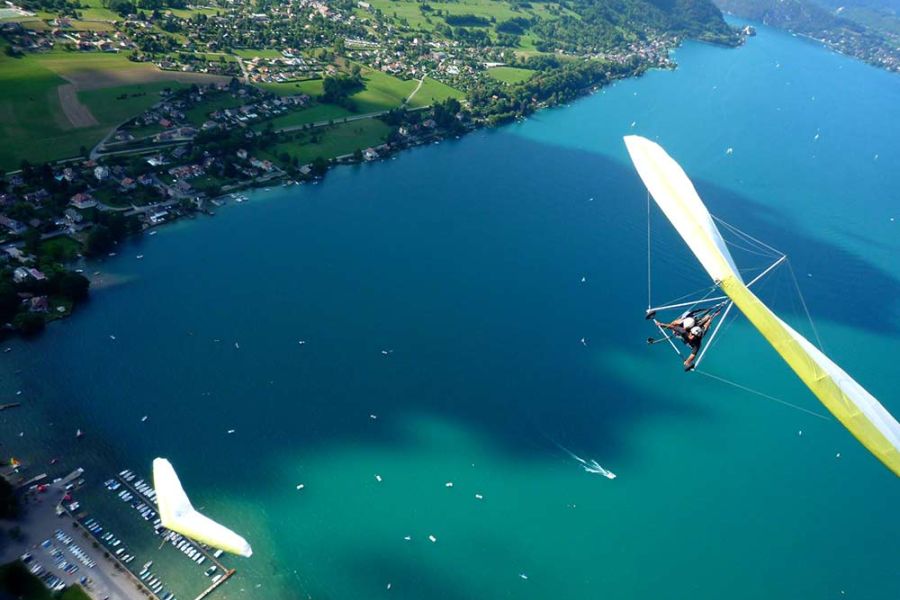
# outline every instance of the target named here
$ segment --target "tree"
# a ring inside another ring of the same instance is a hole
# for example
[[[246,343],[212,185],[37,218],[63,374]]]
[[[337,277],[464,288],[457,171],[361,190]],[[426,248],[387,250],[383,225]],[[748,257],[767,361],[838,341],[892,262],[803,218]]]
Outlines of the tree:
[[[107,252],[111,249],[114,241],[113,235],[109,227],[102,225],[96,225],[90,232],[87,237],[85,245],[85,254],[92,256],[97,256]]]
[[[8,322],[12,320],[18,310],[20,302],[15,288],[10,282],[2,282],[0,285],[0,324]]]
[[[19,503],[13,487],[5,478],[0,477],[0,518],[9,519],[17,518],[19,514]]]
[[[23,336],[31,336],[41,332],[45,326],[45,320],[43,316],[39,314],[28,312],[23,312],[16,315],[12,322],[14,326]]]
[[[59,293],[74,302],[79,302],[85,300],[88,296],[90,281],[81,274],[72,272],[62,272],[56,279],[55,284]]]

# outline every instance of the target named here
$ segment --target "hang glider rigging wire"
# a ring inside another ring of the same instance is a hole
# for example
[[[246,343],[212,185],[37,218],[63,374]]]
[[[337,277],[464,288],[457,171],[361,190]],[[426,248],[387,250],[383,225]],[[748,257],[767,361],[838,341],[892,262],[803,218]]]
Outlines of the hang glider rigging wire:
[[[688,307],[689,312],[702,303],[713,302],[721,303],[708,308],[712,310],[722,306],[726,307],[719,322],[714,329],[695,362],[695,367],[692,371],[725,384],[773,401],[824,420],[831,421],[830,417],[706,371],[697,369],[707,352],[711,348],[734,305],[726,295],[710,297],[719,287],[715,285],[686,294],[665,305],[653,307],[652,295],[651,194],[647,191],[647,245],[648,317],[657,311]],[[786,263],[790,272],[793,284],[820,348],[825,349],[802,293],[794,271],[787,255],[716,216],[711,215],[714,220],[749,246],[749,248],[732,241],[725,241],[728,245],[754,255],[777,259],[773,263],[765,268],[746,284],[748,288],[761,280],[780,265]],[[654,319],[654,322],[662,337],[654,342],[666,340],[680,358],[684,355],[666,331]],[[680,303],[682,299],[693,296],[702,291],[706,291],[702,297]]]

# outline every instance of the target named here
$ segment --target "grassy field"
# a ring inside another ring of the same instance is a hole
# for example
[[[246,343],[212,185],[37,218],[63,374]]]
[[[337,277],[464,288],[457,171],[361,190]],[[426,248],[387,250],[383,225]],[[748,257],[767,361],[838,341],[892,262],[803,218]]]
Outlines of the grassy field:
[[[277,58],[282,58],[282,55],[280,51],[271,49],[238,49],[233,51],[234,54],[244,59],[252,59],[257,57],[266,59]]]
[[[75,259],[81,250],[81,244],[70,237],[63,236],[41,241],[38,255],[45,257],[49,257],[54,262],[67,262]]]
[[[355,104],[358,113],[367,113],[393,109],[399,107],[416,87],[418,82],[411,80],[405,81],[382,72],[363,68],[362,74],[365,85],[365,89],[352,95],[351,99]]]
[[[300,126],[310,123],[322,122],[352,116],[354,113],[342,107],[331,104],[320,103],[276,118],[271,121],[272,127],[277,130],[282,128]],[[267,122],[254,128],[260,128],[267,127],[269,122]]]
[[[114,12],[103,7],[102,0],[79,0],[82,8],[77,10],[82,20],[107,21],[119,21],[123,18]]]
[[[311,79],[301,81],[285,83],[258,83],[253,85],[267,91],[283,96],[287,96],[301,94],[305,94],[313,97],[317,97],[323,95],[323,83],[321,79]]]
[[[184,85],[183,81],[211,82],[222,79],[161,71],[146,63],[132,63],[123,56],[112,54],[52,52],[15,59],[0,53],[0,136],[5,142],[0,148],[0,169],[17,169],[22,159],[39,162],[78,156],[81,147],[90,147],[101,139],[112,126],[137,114],[159,100],[158,91],[163,88]],[[72,83],[77,87],[77,99],[92,112],[97,122],[77,129],[67,117],[60,102],[59,87]],[[124,93],[129,96],[122,100],[115,99]],[[145,96],[131,96],[144,92]]]
[[[89,144],[103,133],[95,128],[72,131],[62,111],[57,91],[57,87],[67,82],[32,57],[15,59],[2,55],[0,59],[0,137],[5,141],[0,147],[0,168],[7,170],[17,168],[21,160],[41,161],[53,158],[71,156],[77,153],[80,146]]]
[[[526,81],[534,75],[535,71],[528,69],[502,66],[488,69],[489,76],[495,79],[508,84],[514,84]]]
[[[224,109],[237,107],[243,105],[246,101],[240,98],[235,98],[231,94],[221,93],[213,98],[202,102],[200,105],[193,107],[186,111],[185,115],[194,125],[199,126],[209,119],[209,114],[216,111]]]
[[[308,163],[318,157],[331,158],[353,153],[357,149],[363,150],[369,147],[378,145],[384,142],[391,128],[380,120],[368,118],[348,123],[339,124],[324,130],[316,130],[315,135],[318,141],[313,141],[313,135],[306,132],[291,135],[297,135],[297,139],[283,142],[276,145],[267,151],[274,158],[279,158],[282,153],[286,153],[292,157],[296,157],[300,164]]]
[[[559,4],[532,2],[530,8],[517,8],[514,3],[498,0],[459,0],[454,2],[429,1],[428,4],[434,9],[450,15],[460,15],[469,14],[489,19],[493,18],[498,23],[517,17],[548,19],[558,18],[549,9],[559,9]],[[406,20],[412,29],[431,31],[435,25],[445,22],[442,17],[421,13],[420,4],[414,0],[369,0],[372,7],[380,10],[386,15]],[[575,15],[570,10],[562,9],[566,14]]]
[[[421,88],[409,102],[409,107],[417,107],[428,106],[451,97],[462,99],[465,95],[458,90],[431,78],[426,78]]]
[[[187,87],[187,84],[176,82],[152,82],[143,84],[136,84],[99,89],[82,91],[78,95],[80,101],[87,106],[100,122],[103,127],[112,127],[141,113],[161,100],[160,91],[167,88],[173,90]]]

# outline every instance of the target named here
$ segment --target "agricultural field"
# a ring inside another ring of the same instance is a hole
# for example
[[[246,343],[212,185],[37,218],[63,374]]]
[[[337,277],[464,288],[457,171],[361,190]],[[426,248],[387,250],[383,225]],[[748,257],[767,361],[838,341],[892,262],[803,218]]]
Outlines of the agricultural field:
[[[138,114],[157,101],[160,88],[182,85],[191,82],[210,82],[224,79],[194,74],[162,72],[150,64],[129,62],[125,57],[113,54],[52,52],[18,58],[0,55],[0,134],[6,143],[0,149],[0,169],[8,170],[17,168],[22,160],[41,162],[78,156],[82,147],[90,148],[118,123]],[[116,100],[124,93],[127,97]]]
[[[119,21],[123,18],[116,13],[103,7],[102,0],[80,0],[81,7],[77,12],[81,20],[94,21]]]
[[[554,3],[532,3],[529,9],[521,8],[512,3],[500,0],[461,0],[453,2],[431,1],[427,3],[435,11],[440,11],[442,16],[438,16],[432,13],[423,13],[420,9],[422,3],[412,0],[370,0],[371,7],[381,10],[386,16],[394,16],[398,19],[405,19],[411,29],[430,31],[438,24],[444,23],[443,15],[472,15],[493,21],[492,25],[517,17],[548,19],[556,19],[555,11],[576,16],[574,12],[565,9]]]
[[[284,141],[269,149],[268,153],[274,159],[279,159],[284,154],[297,159],[299,164],[309,163],[319,156],[326,159],[353,153],[357,149],[364,150],[369,147],[376,146],[384,142],[392,128],[378,119],[367,118],[351,122],[338,124],[326,129],[317,129],[313,132],[300,132],[291,135],[297,139]]]
[[[502,66],[488,69],[489,76],[499,81],[509,84],[514,84],[526,81],[534,75],[535,71],[528,69]]]

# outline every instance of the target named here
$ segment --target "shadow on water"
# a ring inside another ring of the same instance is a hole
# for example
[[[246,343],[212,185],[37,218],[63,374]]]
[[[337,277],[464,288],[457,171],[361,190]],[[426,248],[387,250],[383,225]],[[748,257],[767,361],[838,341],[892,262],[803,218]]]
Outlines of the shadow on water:
[[[265,309],[252,314],[252,328],[269,336],[261,349],[249,343],[239,353],[210,343],[235,316],[224,309],[220,321],[188,338],[178,311],[219,313],[209,299],[235,292],[230,271],[205,276],[176,270],[144,285],[147,291],[163,286],[179,289],[190,278],[203,278],[197,293],[209,294],[194,307],[178,295],[163,296],[139,310],[143,321],[172,324],[166,332],[136,328],[134,336],[84,352],[84,339],[103,316],[76,316],[36,343],[31,374],[41,374],[40,346],[58,344],[69,355],[51,367],[66,375],[42,386],[46,399],[58,399],[72,422],[95,411],[115,411],[119,403],[152,396],[161,429],[153,436],[137,433],[134,416],[124,425],[113,418],[103,428],[146,462],[162,452],[205,465],[191,474],[194,486],[230,484],[246,493],[245,482],[232,474],[259,464],[277,463],[286,446],[306,452],[344,442],[395,444],[407,442],[398,428],[372,426],[366,417],[371,410],[388,423],[412,414],[432,414],[474,431],[516,458],[545,458],[556,449],[539,433],[565,433],[566,441],[618,464],[630,458],[629,430],[642,420],[667,418],[700,419],[711,417],[684,399],[646,393],[601,357],[614,353],[643,354],[648,330],[642,316],[645,299],[643,188],[632,169],[601,155],[490,133],[477,144],[460,143],[450,152],[467,155],[435,166],[425,150],[404,158],[437,171],[430,185],[454,185],[453,197],[429,212],[426,184],[403,183],[400,197],[339,207],[302,241],[317,255],[314,261],[269,245],[290,238],[296,226],[265,222],[273,231],[255,246],[239,238],[240,232],[221,233],[214,251],[224,263],[233,259],[225,239],[238,236],[233,246],[250,256],[248,273],[235,272],[238,281],[257,276],[251,300],[265,299]],[[839,302],[811,301],[815,316],[884,334],[897,334],[897,324],[866,317],[874,305],[896,312],[900,283],[889,274],[835,244],[804,234],[800,228],[744,197],[699,180],[696,187],[721,217],[788,253],[802,269],[852,274],[854,281],[865,281]],[[404,177],[384,163],[352,177],[335,177],[317,189],[333,202]],[[310,343],[299,356],[294,333],[283,332],[285,316],[297,313],[308,314],[311,333],[336,337],[318,353]],[[247,219],[287,220],[284,213],[301,209],[284,197],[257,208]],[[281,278],[277,273],[295,262],[310,272],[302,284]],[[267,443],[223,442],[223,431],[232,427]],[[218,460],[190,459],[194,442],[217,448]],[[203,424],[185,440],[170,437],[179,425],[199,421]],[[491,167],[499,155],[515,152],[516,161],[506,161],[502,182]],[[392,337],[406,344],[387,358],[377,352]],[[680,377],[671,355],[648,362]],[[361,249],[331,256],[331,247],[350,244],[356,235]],[[252,469],[259,488],[266,489],[267,469]],[[123,367],[115,383],[104,383],[111,365]],[[685,255],[680,241],[670,232],[664,242]],[[199,247],[195,261],[216,260]],[[588,286],[577,285],[582,272],[592,275]],[[326,238],[348,229],[337,241]],[[308,285],[325,290],[309,294]]]

